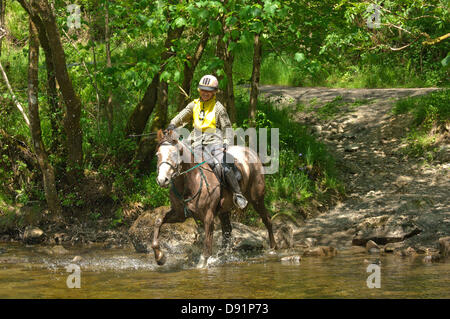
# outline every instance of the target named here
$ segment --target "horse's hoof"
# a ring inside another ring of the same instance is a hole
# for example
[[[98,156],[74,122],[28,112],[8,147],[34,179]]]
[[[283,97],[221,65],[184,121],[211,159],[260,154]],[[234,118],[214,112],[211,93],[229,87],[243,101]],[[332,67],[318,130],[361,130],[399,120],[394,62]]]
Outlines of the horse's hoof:
[[[166,256],[164,255],[158,260],[156,260],[157,264],[160,266],[164,265],[166,262]]]
[[[164,265],[166,261],[166,257],[163,252],[159,251],[158,253],[155,253],[155,259],[158,265],[160,266]]]

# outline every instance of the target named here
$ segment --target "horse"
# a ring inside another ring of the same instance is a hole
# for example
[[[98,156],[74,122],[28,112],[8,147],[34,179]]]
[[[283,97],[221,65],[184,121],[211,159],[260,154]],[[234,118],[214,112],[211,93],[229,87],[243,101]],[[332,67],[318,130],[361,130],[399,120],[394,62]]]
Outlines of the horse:
[[[152,246],[157,264],[162,266],[166,261],[165,254],[161,251],[158,239],[161,226],[165,223],[183,222],[191,215],[195,219],[203,222],[205,234],[203,250],[197,267],[202,268],[207,266],[208,259],[212,254],[214,219],[218,215],[221,224],[222,232],[222,248],[226,249],[230,245],[232,228],[230,220],[230,213],[234,205],[231,191],[222,186],[218,178],[206,162],[195,163],[193,151],[183,142],[179,140],[176,134],[172,131],[166,131],[158,130],[157,135],[157,182],[160,187],[167,188],[171,184],[170,195],[171,208],[157,218],[154,227]],[[271,249],[278,249],[274,238],[271,220],[264,203],[265,189],[265,184],[263,166],[256,153],[247,147],[241,146],[229,146],[226,152],[232,155],[235,159],[235,164],[242,176],[240,183],[241,191],[262,219],[267,230]]]

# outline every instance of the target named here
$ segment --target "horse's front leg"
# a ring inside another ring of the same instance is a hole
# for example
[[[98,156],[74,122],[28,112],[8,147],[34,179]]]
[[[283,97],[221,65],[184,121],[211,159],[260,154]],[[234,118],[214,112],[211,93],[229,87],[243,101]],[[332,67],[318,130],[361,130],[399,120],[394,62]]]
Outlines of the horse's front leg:
[[[208,210],[205,216],[204,223],[205,237],[204,242],[204,246],[202,255],[200,256],[200,260],[197,266],[197,268],[204,268],[207,266],[209,257],[212,255],[213,236],[214,228],[214,213],[212,210]]]
[[[173,208],[172,208],[167,211],[159,216],[156,220],[154,227],[153,239],[152,243],[152,247],[154,251],[155,259],[158,265],[163,265],[166,261],[165,255],[160,248],[159,241],[158,239],[161,226],[165,223],[183,222],[186,218],[184,214],[180,214],[176,212]]]

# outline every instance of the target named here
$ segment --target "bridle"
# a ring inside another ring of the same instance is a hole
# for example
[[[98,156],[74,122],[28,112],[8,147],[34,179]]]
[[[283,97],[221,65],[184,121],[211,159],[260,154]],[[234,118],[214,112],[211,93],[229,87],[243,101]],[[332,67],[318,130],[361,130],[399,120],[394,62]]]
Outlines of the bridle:
[[[175,172],[171,175],[170,179],[172,180],[179,175],[180,175],[180,166],[181,162],[174,165],[173,163],[166,161],[161,161],[157,166],[157,170],[159,173],[159,169],[162,164],[166,164],[170,166],[173,170]],[[162,141],[158,146],[157,148],[159,149],[161,145],[174,145],[168,141]],[[179,151],[178,147],[177,150]],[[179,153],[178,156],[179,158]]]

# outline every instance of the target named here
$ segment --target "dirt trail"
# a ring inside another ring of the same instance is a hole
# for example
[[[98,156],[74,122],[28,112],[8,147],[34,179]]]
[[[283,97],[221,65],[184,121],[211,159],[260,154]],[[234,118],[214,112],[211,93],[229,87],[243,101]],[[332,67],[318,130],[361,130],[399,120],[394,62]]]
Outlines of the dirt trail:
[[[431,88],[405,89],[349,89],[303,88],[272,86],[261,86],[261,93],[271,100],[285,104],[312,103],[316,106],[329,102],[338,97],[346,110],[326,122],[315,116],[313,112],[298,112],[296,121],[310,125],[320,141],[324,142],[335,157],[347,190],[348,198],[327,212],[307,221],[298,229],[294,230],[294,241],[301,241],[307,238],[316,238],[319,245],[332,245],[339,248],[351,246],[353,244],[364,245],[370,238],[380,244],[398,242],[393,246],[413,247],[417,250],[426,247],[436,247],[438,238],[450,235],[450,205],[449,142],[448,138],[441,143],[443,153],[439,160],[430,164],[423,164],[423,159],[407,158],[400,150],[403,146],[402,139],[406,136],[410,119],[408,115],[394,116],[391,111],[395,99],[426,94],[437,89]],[[347,107],[355,102],[357,106]]]

